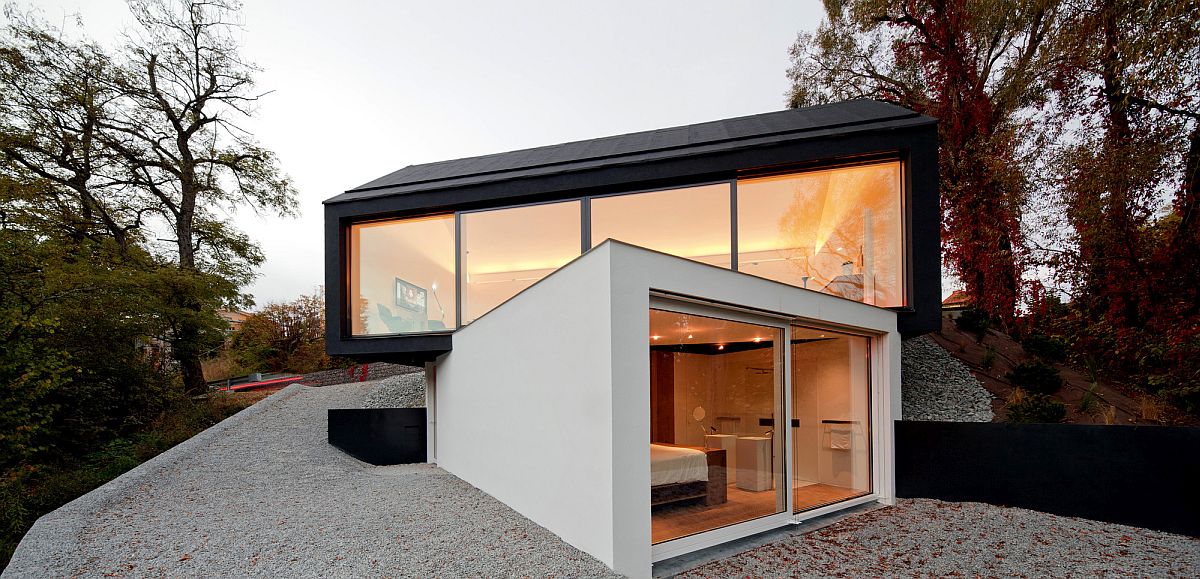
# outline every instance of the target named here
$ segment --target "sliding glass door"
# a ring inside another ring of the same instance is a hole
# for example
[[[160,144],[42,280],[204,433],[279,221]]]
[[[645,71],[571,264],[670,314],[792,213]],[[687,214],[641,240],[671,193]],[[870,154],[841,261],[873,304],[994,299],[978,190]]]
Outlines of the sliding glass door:
[[[787,512],[787,498],[785,430],[775,426],[784,414],[786,328],[740,320],[734,313],[713,312],[713,316],[651,308],[648,345],[651,371],[650,432],[652,542],[659,543]]]
[[[851,334],[796,325],[792,327],[791,353],[791,437],[793,464],[791,476],[794,512],[804,511],[866,495],[871,492],[870,372],[870,338]]]

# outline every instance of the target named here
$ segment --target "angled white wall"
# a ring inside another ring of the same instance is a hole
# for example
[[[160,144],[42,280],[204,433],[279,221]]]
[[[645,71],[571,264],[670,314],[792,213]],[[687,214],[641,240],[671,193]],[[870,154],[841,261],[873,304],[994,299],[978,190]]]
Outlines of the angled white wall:
[[[438,363],[436,375],[437,418],[437,464],[484,491],[608,565],[615,566],[613,541],[612,402],[608,263],[607,250],[597,249],[528,289],[454,334],[453,350]]]

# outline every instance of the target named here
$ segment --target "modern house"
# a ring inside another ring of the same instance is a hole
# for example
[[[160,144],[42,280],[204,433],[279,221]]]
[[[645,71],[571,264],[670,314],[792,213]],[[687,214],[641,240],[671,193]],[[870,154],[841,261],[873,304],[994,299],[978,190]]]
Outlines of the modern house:
[[[427,377],[429,459],[626,575],[647,576],[653,562],[860,504],[894,501],[893,420],[900,416],[900,340],[938,329],[941,318],[936,120],[890,104],[860,100],[403,168],[325,202],[327,349],[333,355],[425,365]]]

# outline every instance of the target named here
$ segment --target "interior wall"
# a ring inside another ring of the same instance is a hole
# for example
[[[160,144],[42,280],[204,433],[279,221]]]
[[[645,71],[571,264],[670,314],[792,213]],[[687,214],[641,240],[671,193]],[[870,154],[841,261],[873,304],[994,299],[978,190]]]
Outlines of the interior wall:
[[[863,338],[842,338],[800,343],[792,346],[793,398],[793,417],[800,420],[800,428],[793,428],[793,476],[797,479],[856,489],[869,489],[869,368],[866,362],[867,343]],[[852,421],[851,450],[832,449],[830,440],[831,430],[842,425],[826,425],[823,420],[839,420]]]
[[[704,435],[716,428],[719,434],[758,435],[773,427],[759,425],[759,419],[773,419],[775,414],[767,409],[775,409],[773,374],[759,370],[773,367],[773,348],[758,349],[712,355],[689,353],[674,353],[674,399],[675,437],[678,444],[704,446]],[[704,408],[704,418],[698,421],[694,419],[694,410],[698,407]]]

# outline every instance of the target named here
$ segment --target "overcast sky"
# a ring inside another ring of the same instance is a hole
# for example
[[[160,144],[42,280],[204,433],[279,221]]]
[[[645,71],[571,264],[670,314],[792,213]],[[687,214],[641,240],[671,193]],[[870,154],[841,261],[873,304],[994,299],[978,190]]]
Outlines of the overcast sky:
[[[789,47],[799,30],[814,30],[822,17],[819,0],[743,2],[724,1],[488,2],[341,2],[248,0],[245,8],[244,55],[263,69],[257,80],[261,89],[274,91],[262,101],[257,120],[246,124],[263,144],[276,152],[299,191],[302,216],[293,220],[239,213],[234,221],[262,246],[267,259],[250,288],[260,306],[271,301],[288,301],[323,284],[322,200],[407,165],[707,121],[783,109]],[[89,36],[110,46],[131,19],[123,0],[35,0],[46,19],[57,25],[78,13]]]

